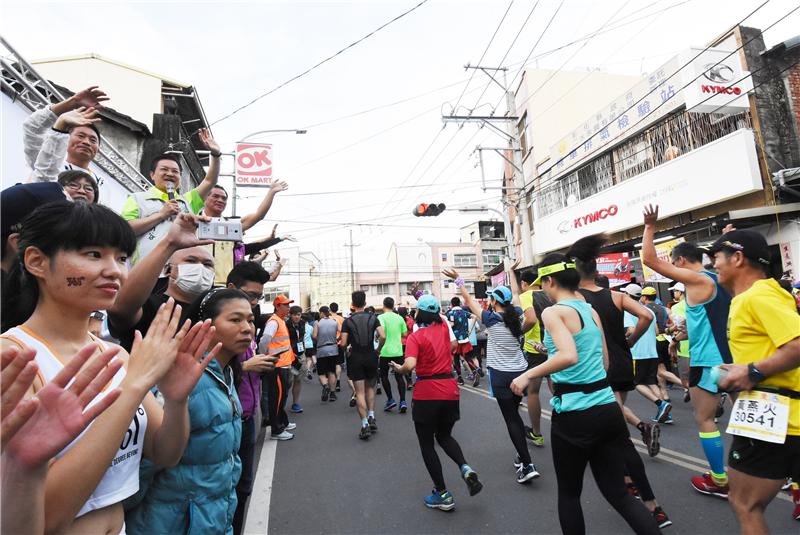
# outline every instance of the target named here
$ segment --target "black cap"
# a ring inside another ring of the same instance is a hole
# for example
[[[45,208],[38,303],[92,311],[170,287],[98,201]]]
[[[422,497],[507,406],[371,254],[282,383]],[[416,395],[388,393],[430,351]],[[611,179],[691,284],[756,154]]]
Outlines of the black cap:
[[[0,192],[0,226],[3,245],[9,235],[19,231],[18,225],[28,215],[38,207],[49,202],[67,200],[62,186],[55,182],[38,182],[27,184],[16,184]]]
[[[722,250],[727,250],[733,252],[740,251],[746,257],[765,266],[771,265],[769,248],[763,235],[757,232],[750,230],[733,230],[721,236],[711,247],[710,255]]]

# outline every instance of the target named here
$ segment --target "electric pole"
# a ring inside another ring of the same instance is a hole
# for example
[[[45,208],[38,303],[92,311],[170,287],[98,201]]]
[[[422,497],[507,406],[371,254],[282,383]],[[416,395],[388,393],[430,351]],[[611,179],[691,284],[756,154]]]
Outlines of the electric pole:
[[[349,247],[350,251],[350,271],[351,293],[355,291],[355,286],[354,273],[355,275],[354,266],[354,247],[362,245],[353,243],[353,231],[350,227],[349,234],[349,243],[345,244],[346,247]]]

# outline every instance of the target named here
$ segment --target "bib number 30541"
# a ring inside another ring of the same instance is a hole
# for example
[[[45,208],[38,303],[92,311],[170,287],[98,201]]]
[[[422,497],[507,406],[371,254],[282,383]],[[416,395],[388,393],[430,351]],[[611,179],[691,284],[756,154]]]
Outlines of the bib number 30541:
[[[726,433],[779,444],[785,443],[788,428],[789,410],[789,398],[778,394],[756,391],[747,391],[739,394],[734,406]]]

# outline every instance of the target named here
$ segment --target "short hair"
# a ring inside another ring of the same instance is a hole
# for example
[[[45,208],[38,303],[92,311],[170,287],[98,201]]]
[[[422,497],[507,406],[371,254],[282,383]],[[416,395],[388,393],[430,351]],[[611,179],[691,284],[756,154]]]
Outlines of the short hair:
[[[182,172],[182,166],[180,162],[180,158],[175,154],[170,154],[167,153],[158,155],[151,160],[149,171],[154,173],[156,169],[159,162],[165,160],[169,160],[175,162],[178,166],[180,171]]]
[[[456,296],[452,298],[450,302],[451,304],[451,306],[460,306],[461,304],[460,298]]]
[[[226,284],[233,284],[236,288],[240,288],[248,282],[256,282],[264,285],[270,278],[269,273],[259,264],[255,262],[246,261],[240,263],[233,268],[229,273],[226,280]]]
[[[702,262],[702,258],[704,251],[694,243],[686,241],[675,245],[671,252],[671,259],[675,260],[683,256],[688,261],[694,263]]]
[[[301,315],[302,311],[302,307],[297,305],[292,305],[289,310],[289,314],[292,315],[300,313]]]
[[[394,309],[395,302],[393,298],[391,297],[385,297],[383,301],[383,306],[388,309]]]
[[[366,296],[365,291],[357,290],[351,293],[351,299],[352,303],[355,307],[360,308],[365,307],[366,303]]]
[[[87,124],[70,126],[66,132],[73,133],[71,132],[77,128],[82,127],[89,128],[94,131],[98,138],[98,145],[102,137],[101,136],[100,131],[96,125],[92,123]]]
[[[520,276],[521,280],[525,282],[526,284],[530,285],[534,283],[537,278],[538,274],[536,270],[527,269],[522,272]]]
[[[212,186],[212,189],[219,189],[223,191],[226,195],[226,197],[228,197],[228,193],[226,189],[222,186],[218,184],[214,184],[216,185]]]
[[[320,306],[319,311],[320,314],[326,316],[326,317],[330,315],[330,310],[328,306],[323,306]]]
[[[97,180],[91,174],[81,170],[67,170],[60,173],[57,178],[58,184],[64,187],[68,184],[83,178],[90,182],[94,190],[95,195],[94,198],[93,203],[97,203],[99,196],[99,188]]]
[[[339,307],[338,303],[334,302],[331,302],[329,306],[330,311],[334,313],[337,313],[339,309]]]

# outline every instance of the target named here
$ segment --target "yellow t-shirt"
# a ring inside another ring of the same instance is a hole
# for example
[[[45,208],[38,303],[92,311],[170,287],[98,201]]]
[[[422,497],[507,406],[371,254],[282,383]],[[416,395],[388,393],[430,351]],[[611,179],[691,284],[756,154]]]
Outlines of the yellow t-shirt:
[[[746,291],[734,297],[731,302],[729,317],[729,345],[735,364],[747,364],[765,359],[773,354],[777,348],[800,336],[800,320],[793,297],[780,286],[776,280],[770,278],[757,281]],[[800,367],[770,377],[761,384],[800,392]],[[800,436],[800,399],[790,399],[790,409],[788,435]]]
[[[524,335],[524,351],[531,353],[538,353],[534,346],[536,342],[541,343],[541,332],[540,323],[538,322],[528,331]],[[523,312],[533,307],[533,290],[529,290],[520,294],[520,304]]]

